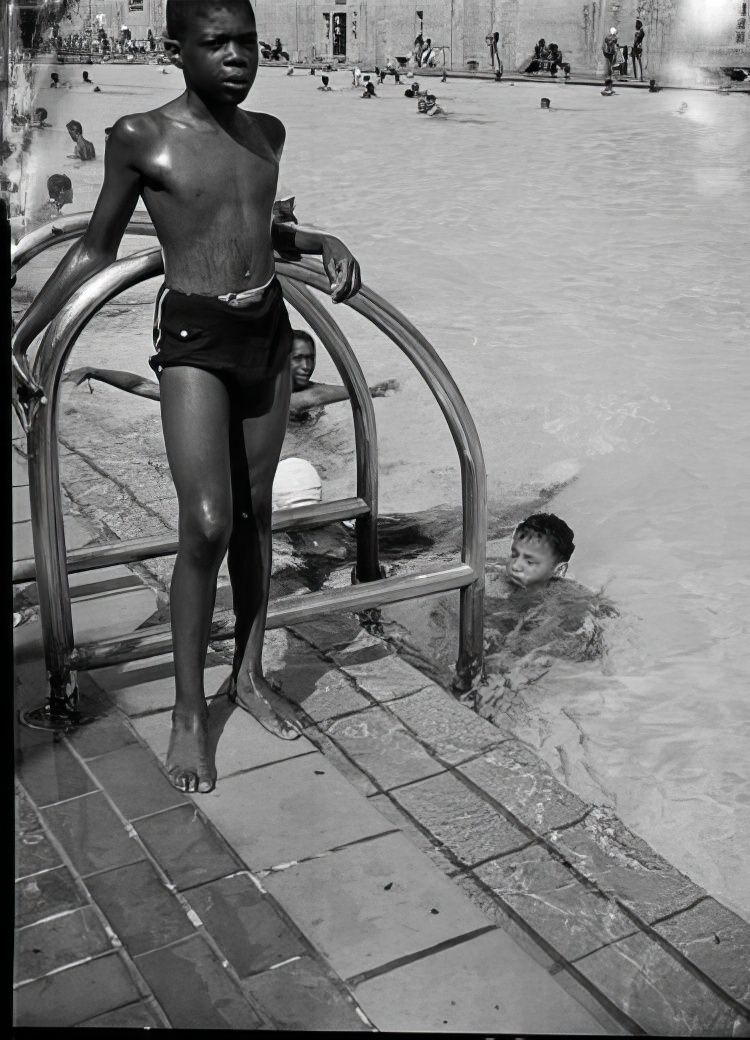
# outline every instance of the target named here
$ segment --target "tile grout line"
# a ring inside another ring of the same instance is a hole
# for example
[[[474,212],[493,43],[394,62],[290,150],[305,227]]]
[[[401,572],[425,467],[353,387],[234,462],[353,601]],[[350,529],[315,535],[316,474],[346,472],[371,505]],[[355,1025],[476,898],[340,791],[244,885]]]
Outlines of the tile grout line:
[[[499,931],[495,924],[488,924],[468,932],[437,943],[427,948],[391,960],[383,964],[356,974],[346,979],[346,984],[355,987],[363,983],[398,969],[423,960],[434,954],[438,954],[444,951],[473,940],[488,933]]]

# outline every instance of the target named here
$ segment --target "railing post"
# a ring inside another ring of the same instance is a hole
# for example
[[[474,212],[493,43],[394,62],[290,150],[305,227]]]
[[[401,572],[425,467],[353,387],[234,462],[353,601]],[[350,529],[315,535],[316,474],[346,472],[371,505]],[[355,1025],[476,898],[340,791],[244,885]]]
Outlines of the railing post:
[[[375,416],[368,386],[356,356],[340,327],[308,289],[281,274],[280,280],[286,297],[312,327],[331,356],[350,397],[355,432],[357,496],[369,503],[370,511],[368,515],[355,518],[355,527],[357,551],[355,573],[357,582],[375,580],[382,576],[379,560],[377,523],[378,509],[378,449]]]

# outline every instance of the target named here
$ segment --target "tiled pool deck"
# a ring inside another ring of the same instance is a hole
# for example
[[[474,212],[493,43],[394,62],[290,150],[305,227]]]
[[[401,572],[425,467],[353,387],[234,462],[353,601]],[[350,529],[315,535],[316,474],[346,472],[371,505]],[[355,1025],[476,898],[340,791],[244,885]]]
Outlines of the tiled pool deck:
[[[217,693],[229,671],[222,653],[211,652],[205,676],[220,779],[214,793],[192,797],[173,790],[162,770],[173,690],[171,657],[165,656],[79,675],[85,705],[98,720],[62,737],[17,726],[15,1025],[232,1028],[750,1036],[750,925],[714,900],[605,812],[583,802],[560,784],[526,745],[478,717],[344,615],[267,635],[268,672],[283,680],[288,711],[301,721],[305,736],[294,742],[279,741]],[[78,638],[134,630],[156,611],[155,595],[127,567],[75,577],[74,620]],[[39,703],[47,693],[37,621],[16,632],[16,707]],[[13,453],[15,555],[30,555],[25,461]],[[73,515],[65,519],[69,548],[87,543],[94,534]]]

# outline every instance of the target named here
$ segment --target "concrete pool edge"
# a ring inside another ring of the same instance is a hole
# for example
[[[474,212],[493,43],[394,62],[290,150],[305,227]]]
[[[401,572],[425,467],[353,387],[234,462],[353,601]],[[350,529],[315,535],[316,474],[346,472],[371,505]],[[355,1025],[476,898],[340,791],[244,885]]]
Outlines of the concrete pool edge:
[[[409,829],[412,836],[485,913],[514,922],[611,1011],[619,1012],[648,1033],[668,1032],[677,1019],[687,1034],[709,1032],[725,1012],[750,1029],[750,925],[686,877],[632,832],[608,808],[586,803],[562,785],[530,747],[480,717],[395,655],[385,641],[360,630],[351,644],[338,638],[334,623],[323,619],[292,630],[343,671],[372,702],[365,708],[311,724],[305,732],[343,768],[348,778]],[[424,779],[385,783],[376,776],[383,760],[373,747],[394,740],[402,730],[433,759],[440,771]],[[390,725],[378,720],[381,737],[362,738],[363,712],[388,714]],[[648,997],[657,977],[664,981],[656,1006]],[[351,638],[356,620],[347,618],[344,640]],[[692,1003],[696,1020],[685,1019]]]

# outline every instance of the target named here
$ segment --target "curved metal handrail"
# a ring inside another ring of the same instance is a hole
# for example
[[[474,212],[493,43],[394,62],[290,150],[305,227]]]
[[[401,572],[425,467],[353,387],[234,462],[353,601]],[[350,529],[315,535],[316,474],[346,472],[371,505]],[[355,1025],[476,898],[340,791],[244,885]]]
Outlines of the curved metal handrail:
[[[368,588],[341,596],[341,609],[356,609],[356,603],[369,605],[459,588],[462,613],[456,687],[467,688],[481,671],[486,519],[486,479],[481,446],[471,415],[450,373],[424,336],[393,306],[365,286],[346,304],[375,324],[404,352],[425,379],[447,421],[460,457],[463,508],[462,566],[378,580],[377,527],[377,446],[373,406],[362,370],[341,328],[306,286],[330,295],[328,279],[320,261],[277,261],[276,266],[285,296],[315,331],[331,355],[351,398],[357,453],[357,498],[329,505],[335,510],[349,505],[357,522],[357,576],[368,583]],[[60,378],[70,349],[92,316],[119,292],[163,272],[161,249],[155,246],[115,262],[80,287],[46,329],[34,366],[35,378],[44,389],[48,404],[40,409],[28,435],[30,488],[35,561],[51,697],[64,702],[71,684],[71,667],[100,665],[116,658],[125,659],[161,651],[169,634],[153,628],[148,636],[127,637],[127,648],[113,651],[114,639],[78,649],[74,647],[57,451],[57,412]],[[31,233],[18,244],[12,258],[17,268],[59,242],[82,235],[91,214],[75,214]],[[310,608],[277,600],[273,613],[275,625],[303,615],[306,608],[312,616],[336,609],[330,594],[308,594]],[[151,222],[130,221],[127,233],[155,235]],[[132,558],[149,558],[140,540]],[[221,639],[232,633],[227,625]]]
[[[486,500],[486,473],[481,445],[473,418],[452,376],[432,346],[408,319],[377,293],[363,285],[357,295],[346,301],[347,305],[370,320],[396,344],[415,366],[427,383],[445,417],[458,452],[461,472],[463,516],[462,561],[469,564],[477,575],[477,582],[461,590],[462,634],[471,646],[480,648],[476,660],[472,652],[461,651],[457,668],[459,678],[473,677],[481,668],[482,650],[484,577],[486,558],[487,507]],[[277,272],[293,280],[306,281],[322,292],[330,294],[328,279],[320,264],[305,258],[295,263],[277,261]]]
[[[79,213],[63,216],[29,233],[11,248],[11,265],[17,271],[35,257],[49,248],[82,236],[89,224],[92,210]],[[149,237],[156,237],[156,233],[148,214],[138,215],[134,214],[126,227],[125,234],[143,235]]]

